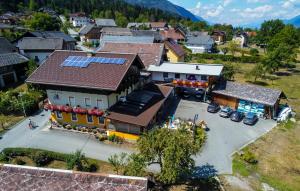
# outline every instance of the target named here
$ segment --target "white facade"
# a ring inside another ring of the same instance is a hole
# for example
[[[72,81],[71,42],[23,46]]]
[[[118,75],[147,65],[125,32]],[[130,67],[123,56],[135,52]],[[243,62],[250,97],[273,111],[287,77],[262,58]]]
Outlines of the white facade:
[[[204,53],[209,52],[210,49],[206,49],[206,47],[202,46],[197,46],[199,47],[195,46],[186,46],[187,48],[191,50],[193,54],[200,53]]]
[[[37,62],[39,65],[43,63],[53,51],[28,51],[20,50],[20,53],[25,56],[36,61],[38,60],[38,62]]]
[[[85,93],[77,92],[73,92],[54,90],[46,90],[48,99],[50,104],[57,105],[64,105],[69,104],[71,107],[78,106],[78,105],[83,108],[91,109],[97,107],[98,109],[105,110],[112,106],[113,105],[118,101],[121,96],[125,96],[129,94],[132,90],[130,87],[127,91],[124,91],[119,94],[115,93],[112,93],[108,95],[96,94]]]
[[[73,26],[76,27],[81,27],[89,23],[90,21],[91,20],[87,17],[70,17],[70,20]]]
[[[151,76],[153,81],[159,81],[161,82],[166,81],[170,79],[183,80],[188,80],[191,75],[193,75],[195,78],[195,80],[202,81],[206,81],[208,80],[208,76],[206,75],[201,75],[187,74],[183,74],[168,72],[150,72],[152,73]]]

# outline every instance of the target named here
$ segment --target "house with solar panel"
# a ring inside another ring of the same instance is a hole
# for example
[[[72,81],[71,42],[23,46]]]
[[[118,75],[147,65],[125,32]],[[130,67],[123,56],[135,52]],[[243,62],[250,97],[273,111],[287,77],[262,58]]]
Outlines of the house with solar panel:
[[[137,136],[148,129],[156,121],[157,114],[164,105],[173,88],[161,88],[155,85],[143,90],[140,71],[145,67],[140,57],[136,54],[99,52],[94,54],[77,51],[56,51],[25,81],[47,91],[48,103],[44,108],[52,112],[52,119],[63,124],[68,124],[100,128],[106,128],[111,133],[116,133],[120,136],[126,137],[127,136],[137,138]],[[129,97],[138,97],[143,96],[148,99],[137,100],[135,101]]]

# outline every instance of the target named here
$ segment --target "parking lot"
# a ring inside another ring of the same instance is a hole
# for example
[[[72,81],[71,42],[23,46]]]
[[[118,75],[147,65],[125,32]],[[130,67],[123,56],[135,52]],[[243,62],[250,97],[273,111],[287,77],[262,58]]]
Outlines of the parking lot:
[[[242,123],[234,122],[227,118],[220,117],[218,113],[213,114],[206,111],[208,104],[200,102],[190,101],[181,99],[176,110],[175,115],[176,118],[189,119],[193,119],[195,114],[198,114],[199,116],[198,120],[203,120],[208,124],[209,130],[207,133],[207,140],[201,152],[195,158],[196,165],[199,167],[200,171],[199,173],[203,173],[204,175],[208,173],[220,173],[224,174],[228,173],[232,173],[232,164],[231,155],[245,145],[255,140],[276,126],[276,122],[272,120],[259,119],[258,123],[253,126],[248,126]]]

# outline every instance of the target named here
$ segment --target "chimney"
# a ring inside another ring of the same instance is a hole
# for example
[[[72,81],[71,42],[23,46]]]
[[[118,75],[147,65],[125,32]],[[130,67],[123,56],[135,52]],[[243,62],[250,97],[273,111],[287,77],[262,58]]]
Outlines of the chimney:
[[[198,65],[196,65],[196,70],[200,70],[200,69]]]

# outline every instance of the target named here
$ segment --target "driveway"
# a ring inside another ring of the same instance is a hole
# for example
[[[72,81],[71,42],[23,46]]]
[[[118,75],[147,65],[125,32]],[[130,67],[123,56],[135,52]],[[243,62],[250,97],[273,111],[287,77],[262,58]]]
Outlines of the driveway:
[[[32,130],[28,128],[28,119],[25,120],[18,124],[12,129],[6,133],[0,141],[0,151],[8,147],[20,147],[37,148],[49,150],[59,152],[66,153],[70,153],[75,152],[78,148],[87,156],[93,158],[106,161],[110,156],[114,154],[118,154],[122,152],[132,153],[132,151],[127,149],[121,148],[113,145],[109,145],[102,143],[98,141],[92,136],[82,134],[78,133],[59,130],[49,130],[49,125],[48,120],[50,116],[50,113],[44,111],[42,112],[30,117],[36,124],[39,124],[39,126]]]
[[[232,122],[230,119],[223,118],[216,114],[211,114],[206,111],[207,105],[206,103],[190,101],[186,100],[181,100],[178,105],[177,109],[175,113],[175,117],[179,117],[185,119],[193,119],[194,115],[198,113],[199,117],[198,120],[205,120],[210,130],[207,133],[207,141],[204,146],[202,152],[195,157],[196,166],[200,167],[199,168],[199,174],[203,173],[203,175],[209,173],[228,174],[232,174],[232,162],[231,155],[242,147],[251,142],[254,141],[261,136],[272,129],[276,124],[276,122],[272,120],[268,120],[260,119],[258,123],[254,126],[248,126],[241,123]]]

